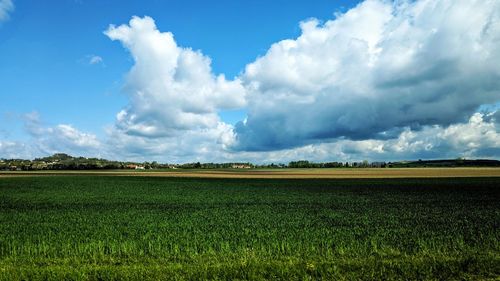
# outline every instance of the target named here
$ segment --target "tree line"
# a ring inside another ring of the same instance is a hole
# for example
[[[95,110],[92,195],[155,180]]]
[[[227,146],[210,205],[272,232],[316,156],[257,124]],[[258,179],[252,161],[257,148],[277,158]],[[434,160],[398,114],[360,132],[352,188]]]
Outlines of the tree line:
[[[269,169],[292,168],[396,168],[427,167],[500,167],[500,161],[485,159],[471,160],[459,158],[455,159],[388,162],[370,162],[366,160],[358,162],[311,162],[307,160],[292,161],[287,164],[282,163],[256,164],[245,162],[219,163],[202,163],[198,162],[179,164],[158,163],[157,161],[147,162],[109,161],[111,160],[96,158],[74,157],[63,153],[59,153],[48,157],[38,158],[33,160],[17,159],[0,159],[0,170],[22,170],[26,171],[33,170],[88,170],[111,169],[219,169],[242,169],[265,168]]]

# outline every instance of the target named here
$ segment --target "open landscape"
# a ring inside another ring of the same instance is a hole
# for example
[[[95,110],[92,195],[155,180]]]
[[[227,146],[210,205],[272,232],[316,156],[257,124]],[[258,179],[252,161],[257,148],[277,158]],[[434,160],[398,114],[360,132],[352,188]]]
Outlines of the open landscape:
[[[500,280],[500,0],[255,0],[251,1],[157,0],[56,0],[50,1],[0,0],[0,281],[221,280],[385,280]]]
[[[66,172],[35,174],[9,172],[17,176],[0,178],[0,280],[234,280],[238,279],[311,280],[390,280],[400,279],[431,280],[496,280],[500,275],[500,178],[496,169],[470,169],[471,173],[483,177],[434,177],[448,175],[448,169],[428,172],[425,178],[354,178],[355,172],[347,172],[351,178],[328,179],[292,178],[306,174],[308,170],[288,171],[205,171],[201,176],[209,174],[218,178],[193,177],[198,171],[186,171],[189,177],[169,176],[152,172],[132,173],[82,173]],[[311,176],[323,173],[332,176],[333,170],[311,170]],[[415,169],[413,176],[423,175],[426,170]],[[256,172],[261,178],[246,178],[248,173],[254,177]],[[403,177],[408,171],[404,169],[400,170]],[[359,169],[360,177],[367,173]]]

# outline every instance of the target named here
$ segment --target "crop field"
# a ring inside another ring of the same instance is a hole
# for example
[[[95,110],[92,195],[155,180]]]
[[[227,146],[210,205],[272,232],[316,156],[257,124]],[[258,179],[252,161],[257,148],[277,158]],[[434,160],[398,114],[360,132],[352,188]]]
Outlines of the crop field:
[[[21,176],[0,176],[0,280],[304,280],[499,280],[500,273],[500,177],[488,177],[328,179],[218,178],[101,175],[97,174],[36,176],[25,174]]]

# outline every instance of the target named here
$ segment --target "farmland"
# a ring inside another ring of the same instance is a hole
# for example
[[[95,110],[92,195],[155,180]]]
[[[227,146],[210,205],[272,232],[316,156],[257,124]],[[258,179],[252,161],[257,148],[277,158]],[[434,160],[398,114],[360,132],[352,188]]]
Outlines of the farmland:
[[[86,175],[133,176],[174,177],[216,178],[281,179],[339,179],[380,178],[439,178],[462,177],[500,177],[500,168],[485,167],[481,168],[468,167],[452,168],[443,168],[350,168],[292,169],[170,169],[138,171],[134,170],[88,170],[76,171],[66,170],[60,171],[56,170],[34,171],[0,171],[0,177],[10,177],[44,175]]]
[[[258,178],[197,177],[193,175],[168,177],[146,172],[140,174],[50,173],[44,176],[23,173],[5,173],[0,179],[0,280],[115,280],[119,279],[140,280],[216,279],[343,280],[363,279],[368,280],[409,279],[431,280],[456,279],[498,279],[500,274],[500,180],[495,169],[477,177],[464,177],[376,178],[307,178],[273,178],[262,175]]]

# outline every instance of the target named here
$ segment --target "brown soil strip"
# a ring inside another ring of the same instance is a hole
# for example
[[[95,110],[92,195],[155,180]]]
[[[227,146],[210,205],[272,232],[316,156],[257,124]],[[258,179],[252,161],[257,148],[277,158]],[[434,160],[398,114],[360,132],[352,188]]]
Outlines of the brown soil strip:
[[[213,178],[272,178],[311,179],[318,178],[333,179],[337,178],[341,179],[346,178],[429,178],[452,177],[500,177],[500,168],[385,168],[381,169],[373,168],[367,169],[300,169],[250,170],[185,170],[151,171],[125,171],[121,170],[107,171],[17,171],[13,172],[5,171],[0,172],[0,177],[46,176],[80,175],[113,176],[145,176],[168,177],[190,177]]]

